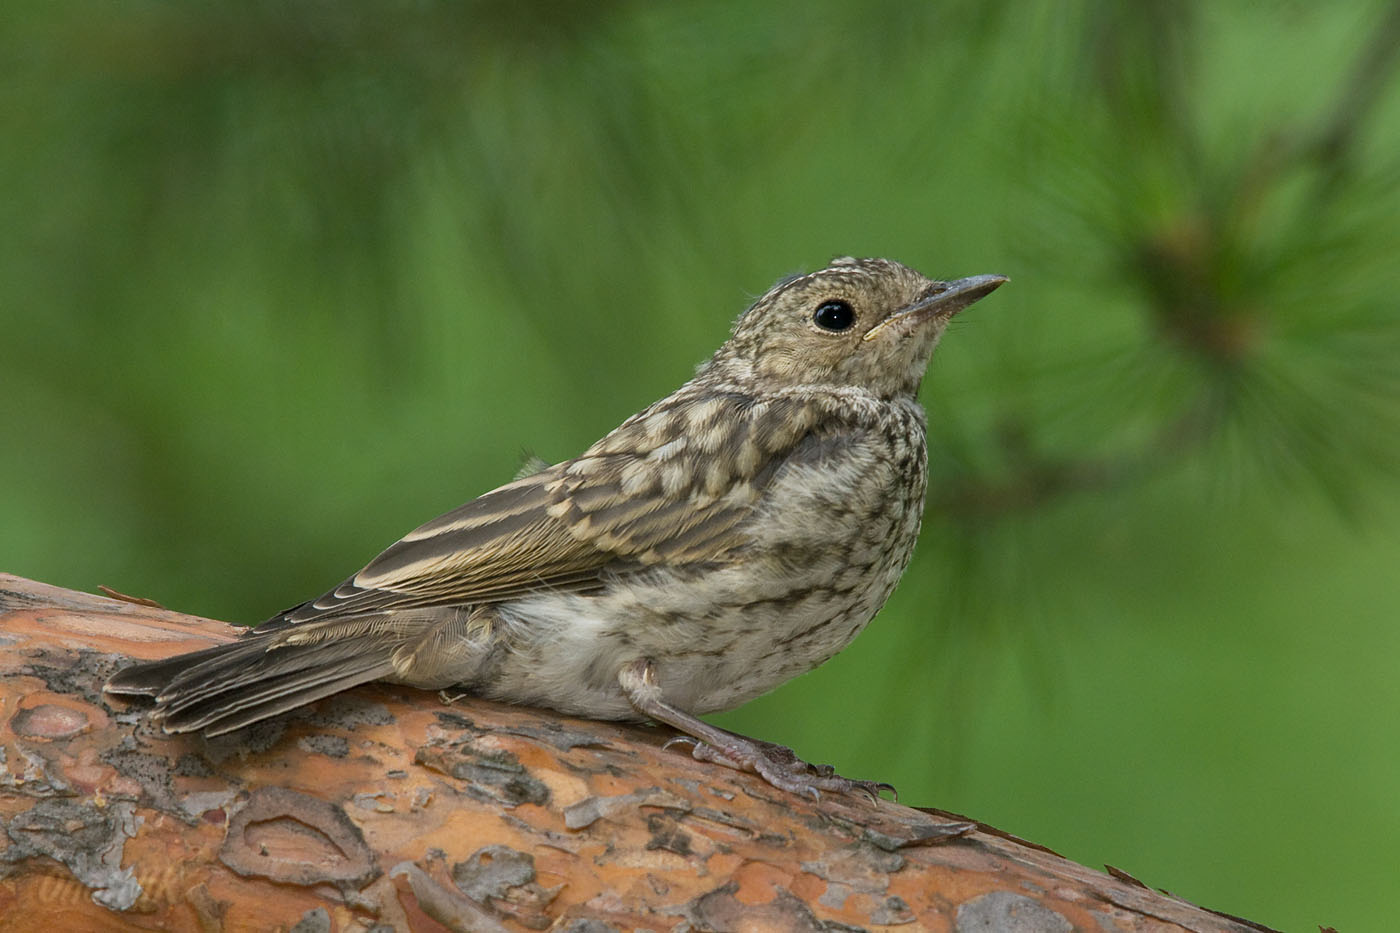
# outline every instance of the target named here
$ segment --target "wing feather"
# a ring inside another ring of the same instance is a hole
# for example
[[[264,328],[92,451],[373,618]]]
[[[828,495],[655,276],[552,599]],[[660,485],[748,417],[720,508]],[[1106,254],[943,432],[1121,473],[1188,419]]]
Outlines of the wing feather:
[[[364,614],[502,601],[544,589],[585,590],[600,585],[605,572],[661,563],[681,564],[730,560],[750,541],[745,526],[776,470],[805,439],[821,433],[817,408],[788,399],[759,401],[737,394],[695,402],[676,395],[634,416],[575,460],[560,463],[494,490],[413,530],[336,588],[257,627],[261,633]]]

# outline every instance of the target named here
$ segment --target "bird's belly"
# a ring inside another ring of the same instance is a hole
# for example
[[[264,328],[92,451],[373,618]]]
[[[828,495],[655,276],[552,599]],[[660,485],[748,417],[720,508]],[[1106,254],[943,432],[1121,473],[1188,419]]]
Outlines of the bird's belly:
[[[892,540],[869,562],[850,562],[845,554],[796,569],[780,555],[722,568],[685,573],[668,572],[621,580],[599,595],[541,594],[511,603],[511,649],[488,682],[474,686],[480,692],[499,699],[542,706],[595,718],[625,719],[637,716],[618,685],[617,672],[636,658],[653,660],[664,698],[673,705],[695,714],[731,709],[823,663],[849,644],[885,602],[903,570],[918,525],[892,530]]]
[[[509,647],[488,679],[471,687],[491,697],[599,718],[635,718],[635,714],[616,681],[619,670],[634,659],[651,660],[666,701],[691,713],[731,709],[826,661],[851,642],[884,604],[907,564],[919,531],[925,477],[922,445],[905,447],[897,457],[893,448],[871,448],[863,458],[850,463],[823,461],[785,471],[769,491],[770,507],[752,523],[751,543],[722,563],[676,567],[659,566],[617,575],[599,592],[590,594],[543,592],[500,606]],[[859,472],[863,481],[851,495],[849,483],[832,485],[845,472]]]

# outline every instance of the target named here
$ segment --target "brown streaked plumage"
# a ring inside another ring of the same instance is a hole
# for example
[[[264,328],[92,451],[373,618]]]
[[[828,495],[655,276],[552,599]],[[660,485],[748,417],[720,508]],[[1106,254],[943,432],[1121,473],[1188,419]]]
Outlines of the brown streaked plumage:
[[[823,662],[849,643],[884,603],[909,560],[918,532],[926,480],[925,417],[915,398],[928,360],[950,317],[1006,281],[995,275],[938,283],[890,260],[844,258],[820,271],[782,281],[739,318],[729,339],[681,389],[636,414],[577,457],[524,476],[417,528],[335,589],[267,621],[234,644],[128,668],[108,682],[109,692],[154,696],[156,718],[169,731],[227,732],[367,681],[384,680],[426,688],[459,687],[481,695],[600,719],[652,718],[691,736],[696,757],[756,771],[776,786],[799,792],[878,790],[880,785],[847,780],[803,763],[785,749],[719,731],[695,715],[734,707]]]

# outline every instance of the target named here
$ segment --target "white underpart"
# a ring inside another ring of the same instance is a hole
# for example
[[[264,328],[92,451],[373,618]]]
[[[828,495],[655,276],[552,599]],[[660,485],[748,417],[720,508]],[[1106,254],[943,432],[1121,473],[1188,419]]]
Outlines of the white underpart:
[[[546,591],[500,606],[506,627],[528,631],[483,692],[515,702],[535,703],[599,718],[628,718],[636,715],[617,685],[617,672],[628,663],[643,658],[665,659],[656,670],[663,695],[674,705],[695,714],[732,708],[825,661],[848,644],[885,602],[903,570],[902,566],[860,567],[829,548],[810,566],[763,573],[776,547],[853,540],[859,533],[853,529],[887,510],[878,497],[893,484],[881,472],[893,469],[873,445],[815,465],[793,465],[780,473],[766,498],[786,503],[752,525],[758,532],[751,559],[684,580],[663,567],[632,576],[628,584],[594,597]],[[834,584],[856,587],[856,598],[837,608],[820,588]],[[890,529],[890,536],[917,536],[918,509],[899,527]],[[774,645],[817,626],[821,634],[794,640],[783,652],[771,652]],[[910,407],[922,425],[922,412]]]

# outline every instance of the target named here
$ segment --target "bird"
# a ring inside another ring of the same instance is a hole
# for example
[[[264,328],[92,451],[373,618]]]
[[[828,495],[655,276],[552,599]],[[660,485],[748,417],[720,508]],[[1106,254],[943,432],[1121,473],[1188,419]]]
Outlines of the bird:
[[[674,727],[695,758],[755,773],[778,789],[819,798],[823,791],[876,796],[889,784],[841,777],[829,766],[808,764],[786,747],[719,729],[698,716],[732,709],[827,661],[851,642],[884,605],[911,559],[921,523],[927,482],[926,413],[916,398],[932,354],[953,316],[1008,281],[1000,274],[936,281],[890,259],[838,257],[819,270],[783,278],[738,317],[726,342],[678,390],[640,410],[575,458],[538,468],[412,530],[326,594],[279,613],[228,644],[124,668],[106,682],[107,693],[153,697],[152,720],[168,733],[224,734],[374,680],[468,694],[600,720],[653,721]]]

